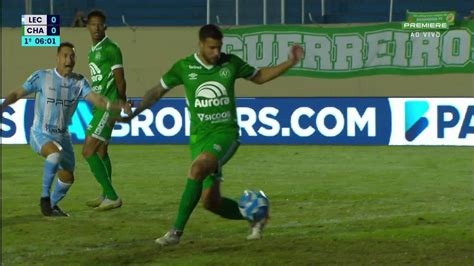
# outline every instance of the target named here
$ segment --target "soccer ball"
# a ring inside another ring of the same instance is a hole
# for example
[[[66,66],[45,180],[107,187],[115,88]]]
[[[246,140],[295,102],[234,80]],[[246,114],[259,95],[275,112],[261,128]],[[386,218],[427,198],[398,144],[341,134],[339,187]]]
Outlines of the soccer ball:
[[[257,192],[250,190],[245,190],[241,196],[239,202],[239,209],[244,218],[252,222],[257,222],[261,220],[267,216],[269,211],[269,200],[265,194],[261,191]]]

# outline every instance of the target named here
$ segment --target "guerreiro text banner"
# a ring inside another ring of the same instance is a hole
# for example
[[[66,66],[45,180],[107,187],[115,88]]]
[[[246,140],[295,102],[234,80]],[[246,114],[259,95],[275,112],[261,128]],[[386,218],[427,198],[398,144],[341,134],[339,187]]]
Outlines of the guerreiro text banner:
[[[255,67],[263,67],[276,65],[287,60],[289,47],[294,44],[301,44],[305,49],[305,54],[303,60],[289,71],[288,75],[298,76],[332,78],[340,78],[379,74],[399,74],[404,75],[415,74],[474,73],[474,50],[472,44],[474,28],[474,22],[466,21],[459,25],[450,27],[449,30],[414,30],[402,29],[402,23],[395,23],[367,26],[330,28],[326,27],[304,26],[263,26],[244,28],[226,29],[224,41],[222,50],[227,53],[234,53]]]

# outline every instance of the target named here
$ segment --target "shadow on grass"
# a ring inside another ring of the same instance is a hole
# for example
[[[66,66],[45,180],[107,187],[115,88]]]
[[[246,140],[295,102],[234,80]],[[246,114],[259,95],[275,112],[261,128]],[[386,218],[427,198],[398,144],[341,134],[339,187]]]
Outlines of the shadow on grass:
[[[84,246],[76,248],[67,254],[67,256],[55,254],[47,258],[48,262],[61,263],[78,263],[86,265],[112,265],[135,264],[139,264],[155,262],[159,262],[161,257],[166,253],[172,253],[177,247],[173,247],[165,249],[155,244],[153,238],[147,238],[145,239],[139,239],[124,241],[116,241],[107,243],[103,243],[95,245]],[[75,260],[71,262],[71,258],[75,258]]]
[[[32,214],[13,216],[7,217],[6,218],[4,213],[2,216],[2,228],[6,227],[19,225],[23,224],[42,223],[48,220],[53,219],[60,219],[58,218],[54,218],[46,217],[39,213],[37,214]]]

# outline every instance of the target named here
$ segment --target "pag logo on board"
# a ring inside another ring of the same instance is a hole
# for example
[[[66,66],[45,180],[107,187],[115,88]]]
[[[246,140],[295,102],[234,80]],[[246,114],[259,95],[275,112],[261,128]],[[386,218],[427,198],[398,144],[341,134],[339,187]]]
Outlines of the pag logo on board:
[[[389,98],[392,120],[392,130],[389,145],[452,145],[473,146],[474,140],[474,98],[467,97],[461,98]]]
[[[415,139],[427,128],[429,123],[427,118],[424,116],[427,112],[429,108],[429,103],[426,101],[405,101],[405,136],[406,140],[411,141]]]

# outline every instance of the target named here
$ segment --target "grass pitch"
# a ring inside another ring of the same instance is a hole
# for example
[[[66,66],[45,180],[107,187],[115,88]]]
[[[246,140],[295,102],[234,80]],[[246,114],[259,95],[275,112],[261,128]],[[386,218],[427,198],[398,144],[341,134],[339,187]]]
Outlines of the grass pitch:
[[[143,264],[286,264],[305,265],[323,264],[398,265],[404,264],[443,265],[472,265],[474,261],[474,149],[470,147],[386,147],[320,146],[243,146],[224,169],[223,195],[235,198],[246,188],[263,189],[271,200],[271,219],[262,241],[251,242],[244,240],[249,228],[245,222],[226,220],[207,212],[199,205],[187,226],[181,245],[163,248],[154,244],[154,239],[165,233],[173,223],[190,161],[188,147],[179,145],[110,145],[110,154],[113,165],[113,182],[124,203],[122,208],[108,212],[98,213],[85,206],[85,201],[99,195],[99,187],[80,155],[81,146],[75,146],[77,159],[76,182],[60,206],[72,216],[68,218],[49,218],[41,216],[39,208],[43,159],[34,154],[27,145],[15,146],[2,145],[2,260],[5,265],[28,264],[85,264],[90,265]]]

